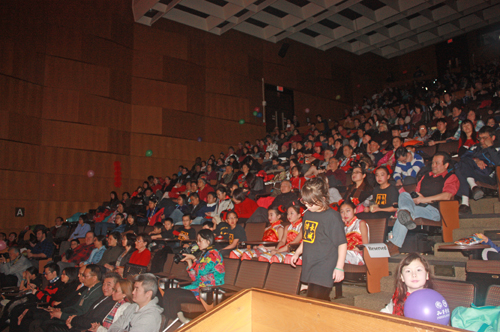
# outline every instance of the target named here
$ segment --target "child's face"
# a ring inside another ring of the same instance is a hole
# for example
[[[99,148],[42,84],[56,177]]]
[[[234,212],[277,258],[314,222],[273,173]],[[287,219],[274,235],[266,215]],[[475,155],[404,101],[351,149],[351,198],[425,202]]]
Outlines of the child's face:
[[[132,216],[131,216],[127,218],[127,222],[131,225],[133,224],[134,220]]]
[[[347,205],[343,205],[340,209],[340,212],[343,222],[347,224],[350,220],[351,221],[354,216],[354,212],[351,206]]]
[[[72,241],[70,245],[71,249],[75,249],[78,245],[79,243],[75,241]]]
[[[164,226],[167,231],[171,229],[172,229],[173,225],[170,221],[169,219],[168,221],[166,221],[164,222]]]
[[[190,217],[188,216],[184,216],[182,219],[183,226],[187,229],[189,229],[192,221]]]
[[[228,215],[226,221],[230,226],[232,230],[236,225],[238,221],[238,219],[235,214],[231,214],[233,213],[229,214]]]
[[[279,218],[276,212],[277,211],[271,210],[269,210],[268,213],[268,219],[270,223],[272,223],[277,222],[275,221],[279,220]]]
[[[413,292],[420,289],[423,289],[429,277],[428,273],[425,268],[420,259],[416,259],[409,264],[403,267],[401,275],[402,280],[407,287],[408,292],[412,293]]]
[[[296,212],[294,208],[289,208],[287,211],[287,217],[289,221],[289,222],[293,223],[300,219],[300,215]]]
[[[389,178],[388,174],[384,171],[386,170],[377,170],[375,175],[377,183],[379,184],[383,184],[387,183],[387,182]]]
[[[115,218],[115,224],[120,225],[122,224],[122,220],[121,216],[118,216],[118,214]]]
[[[180,197],[178,197],[177,200],[178,205],[182,206],[184,202],[182,198]]]

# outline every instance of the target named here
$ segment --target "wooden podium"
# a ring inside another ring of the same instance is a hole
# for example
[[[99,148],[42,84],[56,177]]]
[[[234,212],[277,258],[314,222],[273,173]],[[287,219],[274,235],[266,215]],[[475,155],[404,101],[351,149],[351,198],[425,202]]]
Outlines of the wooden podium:
[[[253,288],[241,291],[212,310],[203,314],[177,331],[242,331],[246,332],[289,331],[297,332],[304,331],[347,331],[351,332],[366,331],[376,332],[425,331],[464,331],[455,328],[425,322],[339,304],[271,291]]]

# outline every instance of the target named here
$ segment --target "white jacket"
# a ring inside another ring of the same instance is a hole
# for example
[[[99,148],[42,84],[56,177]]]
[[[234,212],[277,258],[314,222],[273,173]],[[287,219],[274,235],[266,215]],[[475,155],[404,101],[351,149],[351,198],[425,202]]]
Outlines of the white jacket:
[[[219,201],[214,211],[210,213],[213,219],[214,225],[220,224],[221,220],[220,215],[223,211],[233,209],[234,205],[231,199],[230,198],[221,202]]]
[[[161,314],[164,309],[157,305],[158,301],[158,297],[156,297],[140,310],[138,304],[134,303],[130,305],[118,319],[117,321],[112,324],[108,330],[108,332],[122,332],[126,331],[131,332],[158,332],[161,324]]]

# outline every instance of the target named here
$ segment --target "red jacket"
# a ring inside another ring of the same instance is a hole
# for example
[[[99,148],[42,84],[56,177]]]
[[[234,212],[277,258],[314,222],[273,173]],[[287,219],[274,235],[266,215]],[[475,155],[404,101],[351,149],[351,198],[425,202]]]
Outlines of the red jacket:
[[[203,189],[204,190],[198,190],[198,194],[201,201],[202,200],[205,202],[207,202],[207,196],[209,192],[213,192],[215,190],[209,185],[207,183]]]
[[[238,218],[250,218],[259,206],[258,205],[254,200],[247,198],[244,201],[239,204],[235,204],[234,207],[234,211],[238,214]]]

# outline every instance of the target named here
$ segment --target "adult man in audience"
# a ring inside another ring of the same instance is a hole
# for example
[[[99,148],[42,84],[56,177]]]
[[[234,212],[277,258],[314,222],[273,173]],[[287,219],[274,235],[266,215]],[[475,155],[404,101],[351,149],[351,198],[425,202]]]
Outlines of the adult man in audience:
[[[79,246],[74,249],[72,254],[67,260],[66,256],[62,256],[62,261],[58,262],[58,264],[61,270],[67,267],[73,267],[78,265],[82,262],[87,260],[89,258],[92,251],[95,248],[94,243],[95,236],[93,232],[87,232],[85,239],[85,243],[80,244]]]
[[[23,272],[32,265],[30,261],[27,258],[20,254],[20,251],[18,247],[10,247],[8,252],[10,261],[8,263],[3,255],[0,258],[0,287],[19,286],[23,277]]]
[[[158,291],[157,280],[153,274],[147,273],[136,276],[134,284],[133,295],[133,299],[134,303],[130,305],[118,319],[109,327],[108,332],[121,332],[125,331],[132,332],[156,332],[160,329],[161,321],[161,314],[163,310],[158,304],[158,299],[156,295]]]
[[[374,163],[374,165],[377,165],[380,160],[384,155],[384,153],[380,152],[380,144],[377,140],[373,139],[371,139],[369,143],[370,147],[368,155],[372,160]]]
[[[396,166],[394,170],[393,177],[396,182],[396,186],[402,186],[405,178],[410,177],[416,179],[418,173],[425,165],[423,158],[419,155],[407,150],[405,147],[401,146],[396,150],[395,154],[395,158],[397,161]]]
[[[453,134],[451,131],[447,130],[447,121],[444,119],[438,119],[436,124],[437,128],[437,130],[432,134],[428,143],[429,147],[437,144],[444,143],[448,140],[446,139],[452,138]]]
[[[82,293],[79,300],[74,305],[59,309],[54,309],[50,312],[51,320],[43,321],[38,324],[41,331],[49,331],[53,332],[58,331],[66,331],[70,329],[65,329],[67,321],[71,317],[80,316],[86,314],[90,309],[96,305],[99,305],[98,300],[103,298],[102,279],[101,268],[95,264],[89,264],[85,269],[83,273],[83,284],[87,287]]]
[[[67,240],[67,239],[69,235],[69,228],[65,226],[63,226],[64,221],[62,217],[57,217],[55,220],[55,226],[50,227],[50,233],[51,231],[53,241],[56,246],[59,246],[63,241]]]
[[[201,224],[204,216],[204,214],[199,212],[207,205],[204,201],[201,201],[199,196],[197,193],[193,193],[188,197],[190,198],[191,212],[192,217],[193,221],[192,224]]]
[[[441,119],[445,120],[447,124],[452,121],[451,120],[451,119],[445,116],[442,108],[441,107],[437,107],[434,111],[434,117],[433,121],[429,124],[429,127],[437,127],[437,124],[440,119]]]
[[[54,249],[54,245],[51,241],[47,239],[45,231],[47,231],[43,228],[38,228],[35,233],[37,238],[38,244],[34,245],[30,242],[32,249],[28,249],[27,257],[31,259],[32,261],[37,260],[41,260],[49,258],[52,256]]]
[[[90,306],[89,310],[79,315],[70,315],[65,321],[61,320],[54,320],[54,323],[47,327],[47,332],[83,331],[86,331],[92,327],[92,323],[101,323],[116,303],[112,297],[113,293],[113,289],[120,278],[120,276],[116,273],[107,273],[102,284],[102,291],[103,295],[99,298]]]
[[[292,190],[292,183],[288,180],[284,180],[281,182],[280,189],[281,193],[278,195],[276,197],[271,205],[271,207],[277,207],[282,206],[286,209],[292,202],[297,200],[298,198],[296,194]]]
[[[213,192],[214,190],[211,186],[207,184],[207,180],[203,178],[199,178],[197,182],[198,186],[198,191],[199,199],[204,202],[206,203],[207,201],[207,195],[209,192]]]
[[[291,154],[291,151],[289,151],[288,146],[287,144],[283,144],[281,148],[281,152],[278,156],[278,158],[282,159],[283,158],[289,158]]]
[[[403,244],[408,231],[417,227],[413,219],[422,218],[438,221],[441,219],[437,201],[453,199],[457,192],[460,184],[456,175],[447,171],[451,160],[450,155],[444,152],[437,152],[432,159],[432,171],[424,175],[417,185],[414,196],[406,192],[401,193],[398,200],[398,204],[397,219],[392,230],[393,238],[389,240],[387,245],[391,255],[397,254],[400,248]]]
[[[112,229],[116,227],[115,220],[116,216],[119,214],[123,214],[124,216],[124,220],[128,219],[127,218],[127,215],[124,210],[124,206],[122,202],[121,202],[117,204],[117,208],[109,217],[105,223],[104,221],[97,223],[95,223],[95,235],[106,235],[108,230]],[[150,190],[150,188],[147,188],[146,191]],[[148,201],[149,203],[149,198]]]
[[[480,143],[475,145],[461,157],[461,161],[457,164],[456,173],[460,181],[460,188],[457,195],[462,197],[462,203],[459,208],[460,214],[468,214],[472,212],[469,206],[469,192],[471,192],[473,200],[480,200],[484,195],[483,190],[477,185],[476,181],[480,181],[490,185],[497,185],[496,174],[496,166],[500,166],[500,147],[494,145],[496,137],[494,129],[488,126],[485,126],[480,129],[478,136]]]

